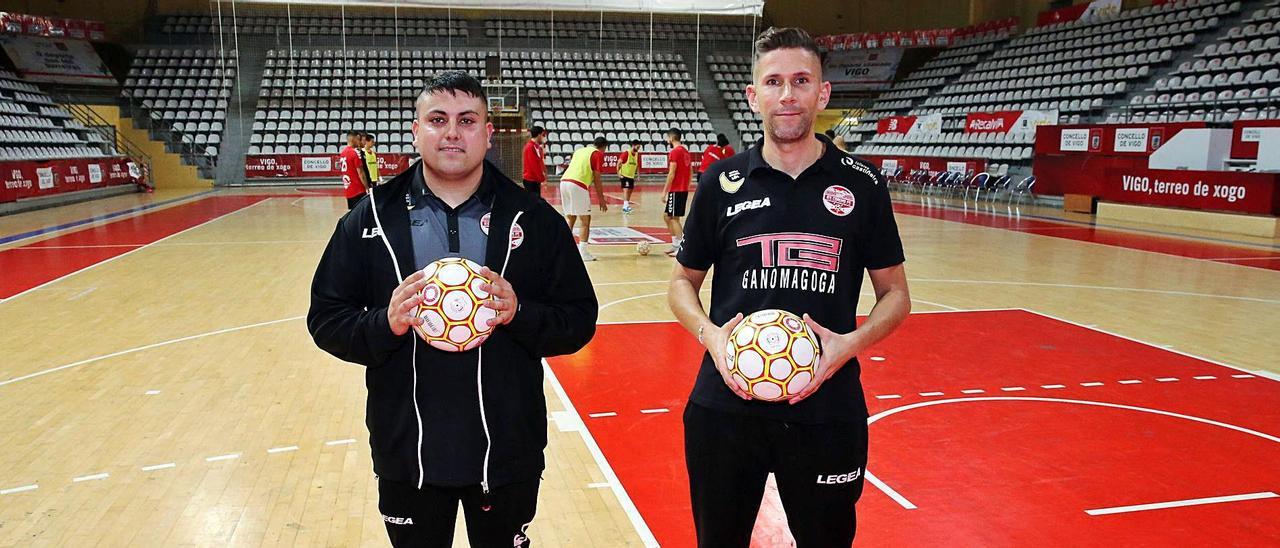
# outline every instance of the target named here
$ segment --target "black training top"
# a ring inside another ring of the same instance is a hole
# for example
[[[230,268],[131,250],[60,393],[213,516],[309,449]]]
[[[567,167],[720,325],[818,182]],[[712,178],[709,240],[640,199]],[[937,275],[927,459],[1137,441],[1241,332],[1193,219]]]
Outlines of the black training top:
[[[807,313],[821,325],[839,334],[855,330],[857,305],[865,269],[882,269],[905,262],[888,188],[878,171],[867,162],[842,152],[823,136],[816,137],[826,145],[824,155],[795,179],[771,167],[762,156],[762,144],[714,164],[701,176],[685,227],[685,240],[677,260],[686,267],[705,271],[713,266],[710,319],[721,326],[739,312],[748,315],[761,309],[778,308],[800,315]],[[718,410],[804,423],[864,420],[868,416],[859,378],[861,368],[854,357],[816,392],[799,404],[741,400],[726,385],[705,352],[690,401]]]

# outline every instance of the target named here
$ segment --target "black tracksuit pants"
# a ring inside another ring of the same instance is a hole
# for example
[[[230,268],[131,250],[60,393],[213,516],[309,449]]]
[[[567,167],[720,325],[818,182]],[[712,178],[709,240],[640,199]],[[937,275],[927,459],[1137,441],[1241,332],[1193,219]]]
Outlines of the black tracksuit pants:
[[[492,488],[486,501],[479,485],[464,487],[437,487],[428,485],[421,489],[405,484],[379,479],[379,509],[393,547],[448,548],[452,547],[458,506],[462,504],[470,547],[480,548],[527,548],[531,544],[526,532],[535,515],[540,479],[536,479]]]
[[[698,546],[705,548],[748,548],[769,472],[774,473],[780,497],[791,532],[799,548],[848,548],[852,543],[856,528],[855,504],[863,491],[867,451],[867,426],[865,420],[819,424],[799,424],[721,412],[690,402],[684,414],[686,460]]]

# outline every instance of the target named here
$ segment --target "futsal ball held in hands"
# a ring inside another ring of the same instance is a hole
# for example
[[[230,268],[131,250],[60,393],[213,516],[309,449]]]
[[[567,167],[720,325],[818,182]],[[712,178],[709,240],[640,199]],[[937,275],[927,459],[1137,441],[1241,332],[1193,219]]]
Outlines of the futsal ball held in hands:
[[[481,266],[470,260],[455,257],[436,260],[424,268],[426,283],[420,293],[422,300],[416,314],[423,320],[422,325],[413,327],[422,339],[435,348],[451,352],[467,351],[477,347],[487,339],[493,329],[487,321],[495,317],[495,310],[481,306],[490,294],[481,288],[488,281],[479,274]]]
[[[776,309],[766,309],[754,313],[744,318],[731,332],[726,347],[726,365],[733,381],[744,391],[755,399],[772,402],[788,399],[803,390],[812,380],[821,355],[818,339],[801,318],[787,311]]]

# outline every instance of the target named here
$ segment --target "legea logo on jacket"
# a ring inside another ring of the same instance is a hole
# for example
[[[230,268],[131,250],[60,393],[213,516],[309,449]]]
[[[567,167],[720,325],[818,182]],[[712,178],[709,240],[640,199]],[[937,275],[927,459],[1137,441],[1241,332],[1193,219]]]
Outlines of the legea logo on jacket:
[[[371,228],[365,228],[362,232],[362,238],[367,239],[378,238],[383,232],[377,227],[373,227]]]

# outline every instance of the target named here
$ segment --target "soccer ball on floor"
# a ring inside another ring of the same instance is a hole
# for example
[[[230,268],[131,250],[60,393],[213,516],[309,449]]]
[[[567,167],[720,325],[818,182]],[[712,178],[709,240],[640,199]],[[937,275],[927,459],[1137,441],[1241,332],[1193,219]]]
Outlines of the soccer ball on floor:
[[[464,258],[443,258],[433,262],[424,268],[426,284],[419,293],[423,299],[417,310],[417,316],[423,319],[423,325],[413,327],[420,337],[434,348],[450,352],[466,351],[477,347],[487,339],[492,330],[487,321],[495,316],[495,311],[481,305],[490,295],[480,287],[488,281],[479,274],[481,266]]]
[[[767,309],[753,313],[742,320],[731,332],[726,347],[726,363],[732,379],[741,388],[755,399],[766,401],[777,401],[788,399],[803,390],[812,380],[821,355],[818,339],[801,318],[787,311],[776,309]]]
[[[650,242],[646,241],[642,241],[637,243],[636,248],[637,253],[642,256],[647,256],[651,250],[651,246]]]

